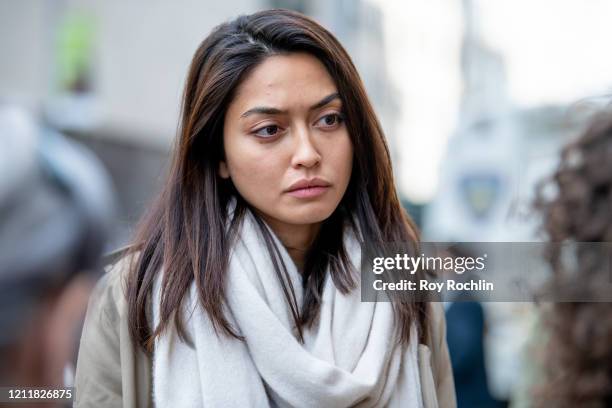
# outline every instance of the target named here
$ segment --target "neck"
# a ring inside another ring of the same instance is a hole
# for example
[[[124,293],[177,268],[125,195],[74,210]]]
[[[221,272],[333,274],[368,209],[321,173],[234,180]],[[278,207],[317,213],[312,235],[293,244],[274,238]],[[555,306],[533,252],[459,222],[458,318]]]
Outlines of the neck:
[[[302,273],[304,267],[306,255],[317,235],[320,229],[321,223],[301,225],[293,225],[284,223],[264,217],[269,226],[274,232],[285,247],[300,273]]]

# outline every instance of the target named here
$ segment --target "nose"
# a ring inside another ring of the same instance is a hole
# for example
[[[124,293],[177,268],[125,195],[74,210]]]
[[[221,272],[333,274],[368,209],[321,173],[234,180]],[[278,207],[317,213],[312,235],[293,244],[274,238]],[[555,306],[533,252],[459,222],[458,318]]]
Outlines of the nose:
[[[302,167],[309,168],[317,166],[321,160],[321,155],[313,141],[311,132],[306,128],[300,128],[296,130],[295,144],[295,148],[292,160],[292,166],[296,168]]]

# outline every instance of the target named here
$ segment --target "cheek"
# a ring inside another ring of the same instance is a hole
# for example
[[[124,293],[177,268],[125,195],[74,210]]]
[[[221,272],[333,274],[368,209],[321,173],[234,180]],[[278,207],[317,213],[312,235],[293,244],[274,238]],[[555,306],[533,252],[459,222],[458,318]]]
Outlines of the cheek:
[[[333,146],[329,146],[327,150],[329,153],[328,159],[335,173],[347,183],[352,171],[353,151],[352,143],[348,133],[345,132],[342,136],[333,140]]]
[[[227,164],[232,181],[240,193],[244,196],[248,196],[254,194],[261,195],[268,191],[272,185],[279,183],[282,173],[282,166],[279,162],[279,158],[272,155],[256,143],[251,143],[247,141],[240,142],[226,145],[226,154]]]
[[[245,158],[242,159],[230,165],[230,175],[235,184],[239,184],[245,187],[251,186],[266,185],[270,188],[270,183],[279,177],[275,166],[268,160]]]

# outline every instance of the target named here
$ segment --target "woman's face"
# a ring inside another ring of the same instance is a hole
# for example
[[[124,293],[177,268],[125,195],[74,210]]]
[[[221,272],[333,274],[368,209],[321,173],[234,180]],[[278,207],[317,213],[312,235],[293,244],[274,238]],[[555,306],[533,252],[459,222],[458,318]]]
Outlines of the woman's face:
[[[269,57],[256,67],[239,86],[235,97],[229,106],[224,123],[224,139],[225,161],[220,164],[220,177],[230,178],[241,196],[272,224],[297,225],[306,225],[318,223],[329,217],[337,207],[347,188],[351,175],[353,150],[351,141],[344,122],[342,105],[335,83],[322,63],[313,56],[302,52]]]

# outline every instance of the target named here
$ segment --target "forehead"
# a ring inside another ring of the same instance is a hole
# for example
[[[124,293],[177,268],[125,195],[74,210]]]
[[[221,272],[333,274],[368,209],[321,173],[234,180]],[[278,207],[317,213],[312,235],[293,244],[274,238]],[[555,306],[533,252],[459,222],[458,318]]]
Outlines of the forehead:
[[[315,57],[305,53],[292,53],[290,54],[269,56],[252,70],[243,82],[238,86],[236,95],[232,103],[235,108],[245,110],[257,106],[270,106],[285,109],[309,107],[328,95],[337,91],[336,85],[323,64]]]

